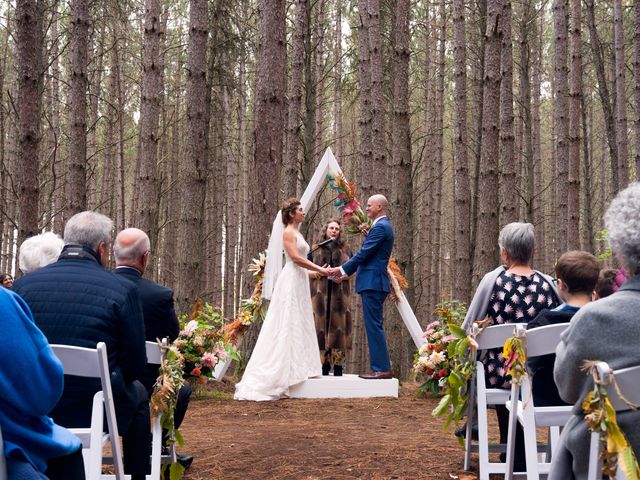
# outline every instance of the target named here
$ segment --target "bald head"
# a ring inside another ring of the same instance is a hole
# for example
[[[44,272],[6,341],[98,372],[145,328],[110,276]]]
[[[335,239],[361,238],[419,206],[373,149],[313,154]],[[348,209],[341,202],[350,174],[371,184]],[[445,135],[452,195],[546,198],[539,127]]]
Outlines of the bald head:
[[[388,205],[388,201],[384,195],[378,194],[373,195],[367,200],[366,211],[370,219],[374,220],[379,217],[387,214]]]
[[[148,255],[150,248],[150,240],[145,232],[136,228],[128,228],[119,232],[114,243],[114,255],[117,266],[128,266],[140,269],[143,273],[146,267]]]

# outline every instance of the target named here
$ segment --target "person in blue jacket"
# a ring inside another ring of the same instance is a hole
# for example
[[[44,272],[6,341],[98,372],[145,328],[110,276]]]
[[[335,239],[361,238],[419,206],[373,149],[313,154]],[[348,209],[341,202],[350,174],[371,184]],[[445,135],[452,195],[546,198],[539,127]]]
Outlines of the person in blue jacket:
[[[339,267],[329,269],[331,275],[340,277],[349,276],[356,272],[356,292],[361,295],[364,315],[364,320],[369,348],[371,372],[360,375],[361,378],[370,379],[393,378],[383,326],[383,304],[391,288],[387,268],[394,242],[394,234],[387,215],[388,205],[387,199],[382,195],[377,194],[372,196],[367,200],[366,211],[373,223],[359,251],[348,261]]]
[[[56,424],[47,415],[59,401],[63,390],[63,370],[60,361],[56,358],[45,337],[35,324],[28,306],[19,296],[8,290],[0,288],[0,310],[2,314],[3,333],[0,337],[0,421],[9,480],[16,479],[28,479],[73,480],[85,478],[80,440],[68,430]]]

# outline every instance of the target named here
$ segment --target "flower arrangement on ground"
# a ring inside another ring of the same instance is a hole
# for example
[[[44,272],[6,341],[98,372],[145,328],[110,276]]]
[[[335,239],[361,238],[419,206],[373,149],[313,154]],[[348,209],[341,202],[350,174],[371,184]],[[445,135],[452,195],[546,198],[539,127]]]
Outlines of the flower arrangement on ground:
[[[239,358],[233,344],[227,341],[223,327],[224,321],[221,311],[206,303],[197,301],[191,316],[182,315],[180,319],[181,329],[178,338],[172,343],[184,358],[184,370],[186,378],[192,380],[201,385],[207,382],[213,375],[216,365],[221,361]]]
[[[451,369],[452,363],[448,346],[457,338],[452,334],[450,325],[458,325],[462,322],[464,308],[457,301],[441,303],[434,311],[438,318],[428,325],[423,335],[426,341],[414,355],[413,369],[416,374],[425,376],[426,380],[420,387],[420,392],[435,395],[439,393],[440,389],[444,386]]]

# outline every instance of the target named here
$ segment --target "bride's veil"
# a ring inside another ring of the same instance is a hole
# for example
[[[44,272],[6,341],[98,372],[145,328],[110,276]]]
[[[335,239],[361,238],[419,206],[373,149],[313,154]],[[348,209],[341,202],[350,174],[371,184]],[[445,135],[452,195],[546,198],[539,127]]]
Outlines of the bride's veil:
[[[284,225],[282,221],[282,212],[279,211],[273,223],[272,229],[268,246],[262,292],[262,298],[270,299],[278,277],[283,267],[283,239]]]

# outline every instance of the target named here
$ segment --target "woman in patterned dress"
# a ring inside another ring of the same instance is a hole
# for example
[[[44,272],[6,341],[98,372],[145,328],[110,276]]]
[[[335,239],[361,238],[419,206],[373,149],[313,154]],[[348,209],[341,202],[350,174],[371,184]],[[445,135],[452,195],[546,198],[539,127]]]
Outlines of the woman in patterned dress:
[[[507,225],[501,230],[498,241],[500,252],[504,265],[486,274],[475,293],[463,325],[468,328],[475,321],[490,317],[492,325],[508,323],[527,323],[535,318],[541,310],[555,308],[560,302],[551,277],[532,269],[531,265],[534,249],[534,227],[529,223],[514,222]],[[511,377],[506,375],[501,348],[488,352],[483,360],[488,388],[502,388],[507,389],[511,387]],[[508,427],[508,412],[505,406],[497,405],[496,410],[500,432],[500,443],[506,443]],[[519,427],[516,438],[516,464],[524,463],[523,440],[522,431]]]

